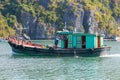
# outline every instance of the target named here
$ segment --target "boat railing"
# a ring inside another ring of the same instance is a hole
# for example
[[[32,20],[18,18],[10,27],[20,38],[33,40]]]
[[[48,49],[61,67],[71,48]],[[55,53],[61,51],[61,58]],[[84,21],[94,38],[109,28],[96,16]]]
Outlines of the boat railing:
[[[9,38],[8,41],[9,42],[13,43],[17,45],[21,45],[27,47],[34,47],[41,48],[45,48],[45,46],[43,45],[38,44],[34,43],[30,42],[32,41],[27,41],[19,40],[18,38],[18,40],[15,38]]]

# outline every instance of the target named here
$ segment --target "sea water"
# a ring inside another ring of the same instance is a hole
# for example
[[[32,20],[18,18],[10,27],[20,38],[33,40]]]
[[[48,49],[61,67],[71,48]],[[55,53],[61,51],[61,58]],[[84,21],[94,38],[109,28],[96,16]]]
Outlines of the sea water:
[[[110,41],[109,41],[104,44],[112,47],[110,52],[109,55],[100,57],[61,57],[49,57],[31,56],[27,56],[23,55],[17,56],[11,54],[13,53],[7,42],[0,42],[0,80],[120,80],[120,42]],[[47,44],[51,44],[50,45],[54,44],[53,41],[35,41],[35,42],[47,45]]]

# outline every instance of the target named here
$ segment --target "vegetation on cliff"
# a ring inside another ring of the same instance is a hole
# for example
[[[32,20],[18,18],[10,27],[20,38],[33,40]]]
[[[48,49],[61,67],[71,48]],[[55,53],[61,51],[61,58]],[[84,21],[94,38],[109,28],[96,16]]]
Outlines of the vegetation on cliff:
[[[117,35],[118,33],[117,29],[119,25],[118,22],[120,19],[120,1],[118,0],[1,0],[0,3],[0,37],[5,37],[9,35],[15,34],[16,23],[17,24],[22,26],[24,25],[22,22],[21,17],[24,12],[28,13],[28,15],[32,16],[37,18],[37,22],[42,24],[47,24],[50,26],[57,27],[58,30],[62,29],[64,25],[64,21],[65,23],[67,19],[64,19],[63,17],[68,11],[69,9],[69,14],[74,14],[76,17],[81,16],[75,13],[82,8],[82,10],[93,10],[95,13],[95,20],[97,21],[98,25],[98,31],[104,30],[108,33]],[[70,25],[68,23],[68,27],[71,31],[74,27],[76,26]],[[18,25],[17,27],[19,27]]]

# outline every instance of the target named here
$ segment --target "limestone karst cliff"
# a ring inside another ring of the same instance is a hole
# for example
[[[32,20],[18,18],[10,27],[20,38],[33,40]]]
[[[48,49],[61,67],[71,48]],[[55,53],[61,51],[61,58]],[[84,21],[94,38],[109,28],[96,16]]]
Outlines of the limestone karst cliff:
[[[22,27],[22,32],[28,36],[32,39],[48,38],[52,38],[54,37],[54,33],[58,30],[62,30],[64,27],[65,21],[66,23],[67,29],[72,31],[75,30],[80,32],[91,33],[102,33],[106,35],[106,36],[110,34],[114,35],[118,35],[117,28],[119,27],[120,23],[120,1],[118,0],[108,0],[110,1],[102,0],[27,0],[29,1],[23,0],[10,0],[6,1],[0,1],[0,5],[1,15],[4,16],[7,25],[15,30],[16,30],[16,28]],[[19,32],[18,30],[16,33]]]

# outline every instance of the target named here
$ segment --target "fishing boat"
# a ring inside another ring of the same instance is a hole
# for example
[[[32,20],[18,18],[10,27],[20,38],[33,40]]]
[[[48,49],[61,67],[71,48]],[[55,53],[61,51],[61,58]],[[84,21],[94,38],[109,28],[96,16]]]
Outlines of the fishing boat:
[[[104,55],[108,55],[110,50],[110,47],[106,46],[104,46],[103,41],[104,35],[88,34],[78,32],[64,31],[58,31],[56,35],[55,42],[55,46],[51,47],[52,46],[47,46],[33,43],[28,41],[18,40],[13,38],[9,38],[8,42],[12,49],[12,51],[16,53],[17,54],[35,55],[44,56],[72,56],[89,57],[96,57]],[[58,42],[60,42],[61,46],[59,48],[58,46]]]

